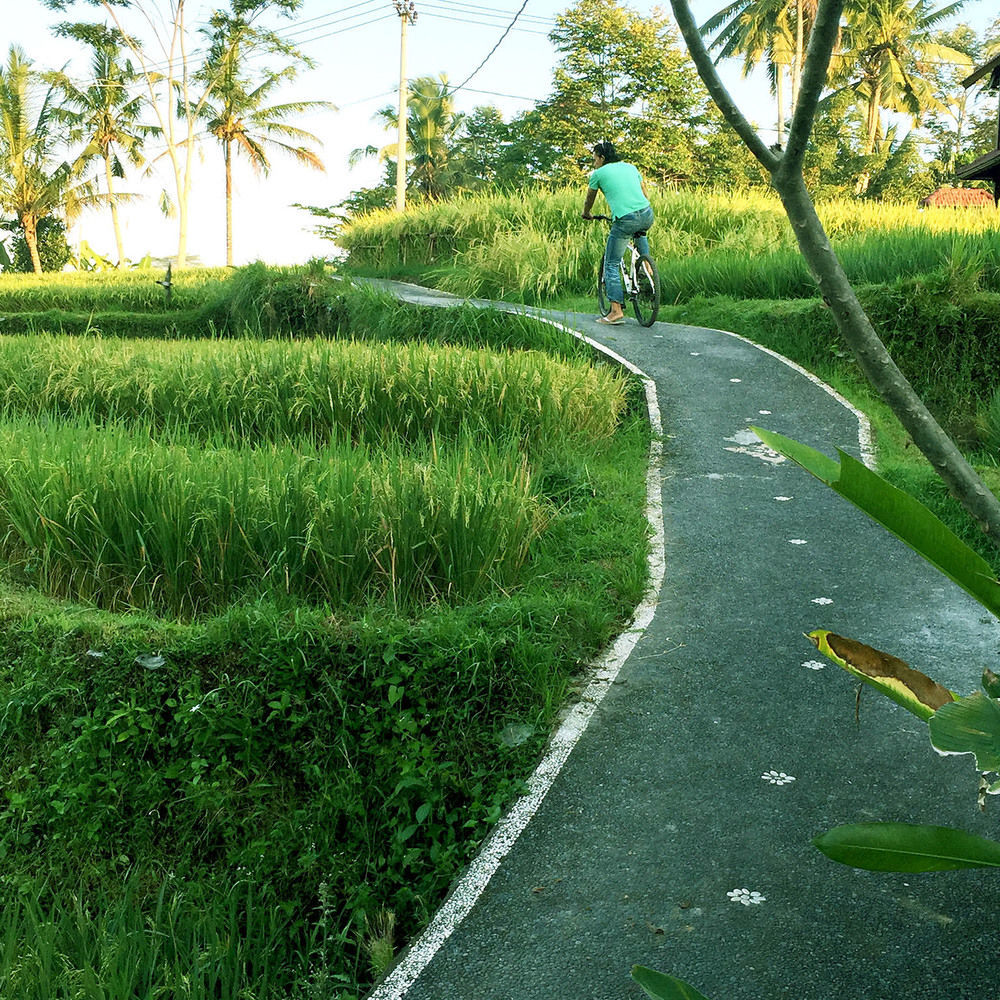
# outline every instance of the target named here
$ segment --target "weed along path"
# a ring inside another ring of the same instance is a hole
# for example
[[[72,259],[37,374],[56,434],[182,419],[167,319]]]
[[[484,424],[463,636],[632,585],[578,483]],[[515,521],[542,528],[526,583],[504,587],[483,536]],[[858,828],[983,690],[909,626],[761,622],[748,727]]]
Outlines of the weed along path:
[[[976,871],[913,876],[857,872],[829,861],[811,845],[811,838],[843,822],[894,820],[958,826],[987,836],[996,831],[996,805],[982,816],[976,809],[977,776],[969,757],[940,757],[931,750],[925,725],[886,699],[865,693],[856,722],[853,680],[815,652],[802,633],[823,626],[897,654],[962,694],[977,689],[982,668],[995,662],[1000,629],[975,603],[845,501],[797,468],[760,447],[747,428],[756,423],[831,453],[836,445],[857,455],[865,449],[858,416],[820,384],[777,357],[725,332],[671,325],[598,327],[589,316],[548,314],[626,358],[655,384],[664,432],[662,461],[655,470],[655,500],[662,502],[665,572],[647,612],[616,652],[568,751],[558,737],[527,818],[500,829],[433,923],[372,994],[376,1000],[612,1000],[644,996],[628,975],[635,962],[679,975],[713,1000],[834,1000],[988,1000],[998,995],[995,944],[1000,908],[996,879]],[[443,303],[445,298],[400,286],[402,296]]]

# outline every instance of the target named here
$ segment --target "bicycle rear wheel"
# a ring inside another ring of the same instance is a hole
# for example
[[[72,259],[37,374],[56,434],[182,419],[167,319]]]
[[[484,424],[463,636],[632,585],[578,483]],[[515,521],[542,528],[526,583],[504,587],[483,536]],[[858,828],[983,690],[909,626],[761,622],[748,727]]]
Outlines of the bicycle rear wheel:
[[[599,263],[597,281],[597,297],[599,309],[601,316],[607,316],[610,311],[611,304],[606,292],[605,277],[604,256],[602,255]]]
[[[635,272],[637,288],[632,297],[633,308],[637,319],[642,326],[649,327],[654,323],[658,314],[660,302],[660,286],[657,268],[654,260],[650,256],[642,255],[637,260]]]

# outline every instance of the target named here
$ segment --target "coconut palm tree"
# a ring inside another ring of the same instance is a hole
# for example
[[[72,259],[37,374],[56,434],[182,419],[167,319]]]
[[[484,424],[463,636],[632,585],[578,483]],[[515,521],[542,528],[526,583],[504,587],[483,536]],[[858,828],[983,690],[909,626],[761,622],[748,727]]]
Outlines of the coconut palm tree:
[[[296,77],[300,65],[311,65],[311,61],[283,41],[275,32],[257,30],[245,17],[216,12],[208,29],[211,45],[199,78],[209,88],[198,111],[209,131],[222,145],[225,171],[226,259],[228,267],[233,265],[232,188],[232,166],[234,152],[242,152],[256,173],[267,174],[270,168],[269,149],[277,150],[314,169],[325,170],[319,155],[306,144],[321,145],[319,137],[287,123],[288,117],[319,109],[335,109],[328,101],[294,101],[268,105],[273,92]],[[262,54],[276,54],[292,61],[279,71],[264,69],[251,79],[248,69],[248,58]]]
[[[993,58],[1000,54],[1000,18],[996,18],[986,30],[985,39],[984,54],[986,58]]]
[[[35,272],[40,274],[42,269],[38,251],[37,235],[39,219],[62,214],[69,220],[82,208],[95,202],[93,185],[82,180],[83,163],[58,160],[55,154],[66,138],[56,102],[56,87],[52,84],[46,85],[22,49],[12,44],[5,67],[0,70],[0,208],[14,217],[22,230]]]
[[[430,76],[415,78],[409,84],[407,107],[407,148],[410,152],[407,188],[414,191],[426,200],[438,200],[446,194],[451,182],[449,167],[450,148],[465,117],[455,112],[452,92],[449,90],[447,74],[441,74],[437,78]],[[391,159],[398,151],[398,144],[393,142],[379,149],[369,146],[353,150],[348,160],[352,166],[364,158],[377,155],[381,160]],[[390,105],[377,111],[375,117],[384,123],[387,129],[397,130],[398,110]]]
[[[947,62],[972,67],[969,55],[933,41],[934,27],[958,11],[966,1],[960,0],[934,11],[927,0],[868,0],[851,8],[849,18],[841,33],[841,49],[831,60],[831,82],[851,88],[863,102],[866,114],[862,153],[870,157],[883,133],[882,112],[886,110],[908,114],[918,121],[928,111],[943,108],[934,93],[934,69],[937,64]],[[866,170],[859,179],[856,193],[865,193],[871,174]]]
[[[744,59],[744,75],[749,75],[761,59],[766,59],[772,94],[776,95],[778,143],[783,145],[784,111],[783,83],[786,72],[790,78],[792,107],[796,104],[804,57],[808,27],[815,15],[817,0],[735,0],[702,25],[700,30],[705,36],[717,33],[708,48],[718,53],[717,60],[742,55]]]
[[[62,73],[52,78],[62,93],[64,108],[70,110],[69,119],[88,142],[79,158],[85,162],[98,157],[103,163],[108,202],[115,237],[119,267],[125,258],[118,209],[119,201],[130,196],[116,193],[113,180],[125,177],[122,155],[135,167],[144,163],[142,148],[145,138],[159,134],[160,128],[139,122],[147,100],[134,92],[133,84],[139,79],[130,60],[121,61],[121,47],[112,33],[87,31],[82,38],[92,49],[91,82],[80,88]]]

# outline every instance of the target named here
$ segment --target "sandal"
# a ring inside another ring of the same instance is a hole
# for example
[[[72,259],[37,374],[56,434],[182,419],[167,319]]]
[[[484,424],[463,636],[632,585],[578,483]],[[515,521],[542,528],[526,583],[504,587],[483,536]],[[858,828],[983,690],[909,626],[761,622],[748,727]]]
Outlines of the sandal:
[[[596,323],[603,325],[623,325],[625,321],[625,316],[613,320],[602,316],[596,319]]]

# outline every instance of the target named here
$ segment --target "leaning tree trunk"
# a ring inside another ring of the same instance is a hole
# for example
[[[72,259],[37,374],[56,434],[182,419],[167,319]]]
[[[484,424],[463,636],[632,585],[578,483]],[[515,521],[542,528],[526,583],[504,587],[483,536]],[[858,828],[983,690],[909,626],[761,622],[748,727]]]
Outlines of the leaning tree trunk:
[[[812,30],[800,88],[789,131],[788,145],[783,153],[771,151],[743,115],[720,80],[692,16],[687,0],[670,0],[673,11],[699,73],[723,115],[768,172],[784,206],[801,251],[817,281],[842,337],[848,343],[870,383],[880,394],[950,490],[996,546],[1000,548],[1000,504],[929,411],[897,366],[874,330],[840,264],[819,219],[803,179],[802,164],[838,31],[844,0],[821,0]]]
[[[824,300],[831,310],[839,331],[852,350],[863,372],[906,429],[916,445],[967,510],[996,545],[1000,546],[1000,504],[965,459],[961,452],[939,425],[893,360],[872,326],[829,242],[803,180],[800,176],[774,178],[774,183],[793,227],[800,250],[816,279]]]

